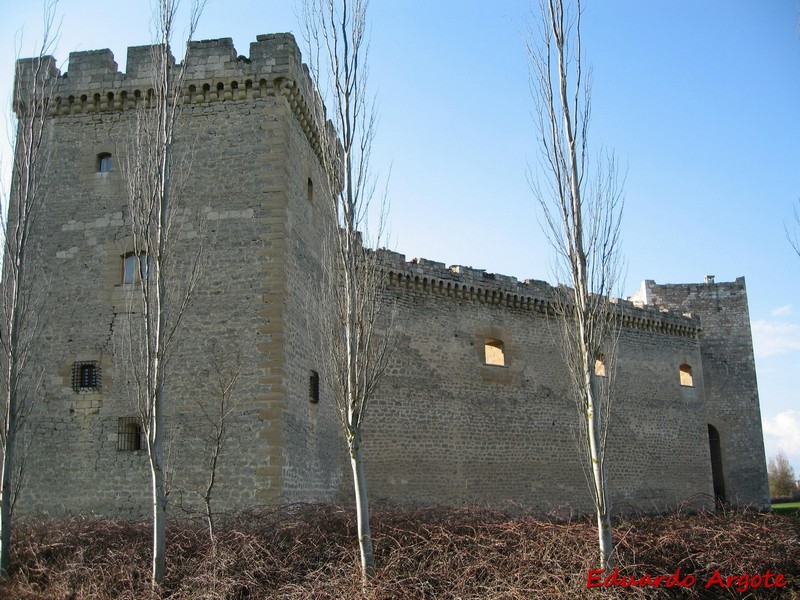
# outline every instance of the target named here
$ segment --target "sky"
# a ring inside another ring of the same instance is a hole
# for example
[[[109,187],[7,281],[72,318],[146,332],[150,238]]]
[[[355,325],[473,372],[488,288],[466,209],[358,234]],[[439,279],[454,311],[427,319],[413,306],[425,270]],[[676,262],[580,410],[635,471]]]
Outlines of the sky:
[[[663,283],[702,282],[705,275],[715,275],[717,282],[746,277],[767,457],[784,450],[800,478],[800,388],[793,376],[800,373],[800,258],[787,240],[786,230],[800,232],[792,214],[800,201],[800,0],[589,0],[584,13],[584,49],[593,69],[593,98],[590,142],[595,149],[613,149],[624,172],[623,252],[627,266],[622,295],[633,295],[644,278]],[[389,183],[391,248],[406,255],[479,268],[492,272],[553,282],[548,249],[527,178],[538,159],[523,33],[530,10],[528,0],[372,0],[369,11],[371,26],[370,84],[377,97],[380,121],[371,164]],[[69,52],[110,47],[124,72],[127,46],[151,43],[150,3],[145,0],[99,4],[94,0],[60,0],[60,37],[54,54],[64,72]],[[249,44],[261,33],[292,31],[303,48],[298,4],[288,1],[209,0],[195,39],[232,37],[239,54],[249,55]],[[0,97],[10,98],[14,57],[36,54],[42,30],[42,4],[36,1],[0,0]],[[8,143],[2,149],[3,164],[7,164]]]

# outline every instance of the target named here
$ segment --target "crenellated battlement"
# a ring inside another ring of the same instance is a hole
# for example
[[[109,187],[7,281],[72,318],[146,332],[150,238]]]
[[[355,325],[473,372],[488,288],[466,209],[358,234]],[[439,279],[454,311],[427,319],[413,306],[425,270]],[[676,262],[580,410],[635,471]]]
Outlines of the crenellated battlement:
[[[238,55],[231,38],[224,38],[189,42],[186,64],[178,63],[170,56],[173,67],[184,67],[184,101],[191,89],[209,92],[203,100],[245,99],[245,90],[252,89],[255,96],[261,89],[261,80],[271,82],[279,78],[294,80],[305,79],[310,90],[310,80],[307,69],[303,66],[299,49],[293,36],[289,33],[258,35],[256,42],[250,43],[250,57]],[[136,90],[143,94],[152,87],[155,45],[129,47],[127,51],[127,72],[120,72],[112,50],[107,49],[71,52],[68,61],[68,70],[62,74],[59,69],[52,69],[51,76],[58,78],[55,95],[63,101],[84,97],[83,101],[96,110],[101,108],[93,105],[96,95],[107,98],[111,94],[118,103],[122,92],[127,92],[131,100]],[[103,110],[118,110],[132,107],[123,103],[104,106]],[[191,101],[202,101],[194,96]],[[20,59],[26,62],[36,59]]]
[[[444,263],[417,258],[407,261],[405,255],[384,249],[379,251],[379,261],[386,270],[390,287],[421,293],[426,293],[517,309],[534,311],[546,314],[555,314],[556,288],[544,281],[530,279],[520,282],[516,277],[486,272],[480,269],[458,265],[446,267]],[[654,305],[648,305],[622,299],[611,300],[621,312],[622,326],[686,337],[696,337],[702,329],[700,320],[695,316]]]
[[[170,57],[173,68],[184,68],[184,78],[180,96],[184,104],[196,104],[243,101],[268,97],[284,97],[316,152],[319,152],[319,138],[310,103],[317,93],[293,35],[289,33],[257,35],[257,41],[250,44],[250,57],[238,55],[231,38],[224,38],[190,42],[185,65]],[[56,79],[51,102],[51,115],[58,116],[127,111],[146,106],[153,87],[154,45],[128,47],[126,72],[120,72],[112,51],[108,49],[74,52],[69,55],[68,70],[62,74],[51,57],[45,57],[50,61],[49,76]],[[24,79],[31,69],[25,67],[37,59],[21,59],[18,63],[18,85],[25,84]]]

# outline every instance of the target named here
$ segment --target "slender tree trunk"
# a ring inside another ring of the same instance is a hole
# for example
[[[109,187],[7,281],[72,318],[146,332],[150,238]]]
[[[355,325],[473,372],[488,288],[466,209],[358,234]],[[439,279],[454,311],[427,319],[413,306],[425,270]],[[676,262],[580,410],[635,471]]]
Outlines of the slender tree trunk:
[[[168,300],[168,289],[164,281],[163,261],[167,251],[165,237],[168,225],[169,205],[169,170],[171,150],[167,135],[166,129],[162,129],[162,175],[158,225],[157,257],[153,266],[156,289],[155,306],[155,321],[157,329],[154,333],[154,379],[156,387],[153,409],[153,458],[152,462],[154,485],[153,491],[155,504],[153,530],[153,584],[162,584],[165,573],[166,557],[166,517],[167,507],[164,465],[164,391],[161,355],[164,351],[162,337],[166,331],[165,310]],[[166,102],[166,91],[160,111],[165,115],[168,108]],[[165,76],[167,83],[166,89],[169,90],[169,79]],[[168,50],[161,50],[166,54]],[[164,58],[164,63],[169,62]]]
[[[212,509],[210,492],[204,499],[205,505],[205,509],[208,533],[209,533],[209,538],[213,549],[216,550],[215,524]],[[213,474],[212,479],[213,481]]]
[[[154,465],[152,471],[153,503],[153,545],[152,578],[153,587],[162,584],[166,569],[166,498],[163,473],[160,467]]]
[[[160,385],[156,392],[156,400],[153,408],[154,422],[151,451],[151,467],[153,502],[153,547],[152,580],[153,587],[162,584],[165,575],[166,565],[166,526],[167,504],[163,456],[163,395]]]
[[[206,411],[205,399],[196,399],[198,413],[202,414],[213,431],[209,461],[209,470],[207,482],[202,494],[207,529],[213,552],[217,552],[216,520],[213,508],[213,500],[217,478],[217,472],[221,459],[221,454],[227,438],[227,420],[238,404],[235,397],[238,379],[242,369],[241,354],[241,348],[236,350],[234,362],[230,362],[230,353],[219,352],[215,343],[212,350],[211,360],[219,387],[219,401],[213,413]]]
[[[13,488],[12,479],[16,432],[16,425],[13,411],[7,410],[6,420],[8,429],[5,434],[6,438],[6,445],[2,463],[2,498],[0,498],[0,576],[4,577],[8,576],[11,562],[10,557],[12,526],[11,508]],[[10,401],[7,406],[11,406]]]
[[[6,376],[5,407],[3,439],[5,443],[3,450],[2,473],[2,486],[0,490],[0,576],[8,576],[11,562],[10,555],[12,528],[12,516],[11,512],[13,491],[13,478],[17,426],[17,361],[13,352],[9,352],[6,357],[7,363]],[[17,265],[15,281],[11,285],[13,286],[10,325],[10,348],[19,349],[18,325],[19,301],[17,292],[21,283],[23,270]],[[24,257],[24,251],[19,253]]]
[[[361,448],[360,431],[357,430],[350,444],[350,459],[353,476],[357,515],[357,521],[362,571],[362,577],[365,581],[374,575],[374,557],[369,518],[369,511],[365,472]]]
[[[589,392],[587,406],[587,420],[589,449],[592,466],[593,483],[595,487],[595,504],[601,564],[601,569],[608,569],[613,568],[613,550],[609,492],[606,484],[604,452],[600,435],[598,414],[600,397],[597,382],[597,377],[594,372],[593,365],[586,365],[590,367],[586,371]]]
[[[221,419],[220,428],[216,433],[215,443],[211,459],[209,480],[203,497],[205,508],[206,519],[210,542],[214,551],[216,551],[216,531],[214,515],[212,508],[212,496],[213,490],[216,480],[217,465],[222,445],[222,441],[224,422],[226,416],[224,412],[224,403],[220,418]]]
[[[8,317],[7,326],[8,343],[6,352],[5,393],[5,413],[3,423],[4,430],[2,438],[4,442],[3,452],[2,481],[0,491],[0,576],[7,576],[10,568],[10,554],[12,527],[12,507],[14,488],[13,482],[16,436],[18,427],[17,412],[20,408],[19,380],[20,370],[18,355],[28,349],[21,347],[19,331],[22,319],[20,301],[20,291],[26,285],[25,272],[28,219],[19,217],[22,222],[16,224],[11,261],[15,266],[4,274],[10,281],[3,282],[12,289],[7,292],[11,300],[5,312]]]
[[[174,136],[181,110],[181,88],[188,58],[189,45],[204,5],[204,0],[192,0],[187,35],[187,48],[182,63],[175,64],[170,51],[174,23],[180,2],[176,0],[156,0],[154,23],[159,37],[152,49],[152,88],[137,106],[139,110],[133,132],[125,176],[128,186],[128,204],[134,254],[138,257],[141,280],[131,291],[142,302],[137,311],[131,311],[132,319],[139,321],[141,328],[136,336],[129,330],[130,353],[131,375],[136,382],[136,401],[146,440],[151,473],[153,533],[152,546],[152,588],[157,589],[165,577],[166,521],[170,481],[166,455],[165,403],[169,401],[167,384],[169,380],[167,369],[171,346],[200,274],[199,256],[202,249],[201,244],[185,276],[169,266],[181,261],[173,246],[176,241],[170,233],[174,215],[181,208],[185,172],[173,180]]]

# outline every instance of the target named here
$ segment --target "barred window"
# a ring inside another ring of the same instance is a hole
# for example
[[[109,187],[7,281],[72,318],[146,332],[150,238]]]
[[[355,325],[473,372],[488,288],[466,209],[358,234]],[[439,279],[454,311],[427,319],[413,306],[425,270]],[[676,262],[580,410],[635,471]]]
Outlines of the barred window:
[[[77,393],[91,391],[100,391],[100,376],[101,374],[100,367],[97,361],[79,361],[73,363],[72,374],[72,384],[73,390]]]
[[[309,385],[309,398],[311,403],[319,403],[319,373],[313,370],[310,372]]]
[[[146,443],[144,439],[144,431],[139,417],[120,417],[118,423],[118,430],[117,449],[120,451],[138,451],[146,448]]]

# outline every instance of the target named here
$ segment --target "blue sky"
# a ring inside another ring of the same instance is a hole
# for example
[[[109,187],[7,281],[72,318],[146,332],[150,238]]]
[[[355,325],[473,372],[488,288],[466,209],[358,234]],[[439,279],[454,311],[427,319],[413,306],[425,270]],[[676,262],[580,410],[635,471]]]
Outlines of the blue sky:
[[[663,283],[699,282],[712,273],[721,282],[747,277],[767,455],[783,447],[800,475],[800,388],[792,374],[800,373],[800,262],[783,233],[800,198],[800,0],[592,0],[584,16],[584,46],[594,70],[592,143],[614,149],[626,171],[623,251],[628,265],[623,295],[632,295],[644,278]],[[548,253],[525,174],[537,159],[522,31],[529,4],[523,0],[372,0],[371,83],[379,98],[380,124],[372,164],[389,179],[391,246],[401,253],[526,278],[551,280]],[[150,43],[149,2],[104,3],[85,0],[62,0],[59,11],[63,18],[56,56],[64,71],[69,51],[110,47],[123,71],[127,46]],[[301,39],[294,2],[209,1],[196,38],[232,37],[239,53],[246,55],[257,34],[290,30]],[[24,25],[21,55],[32,54],[41,31],[41,3],[1,0],[0,88],[10,94],[15,41]]]

